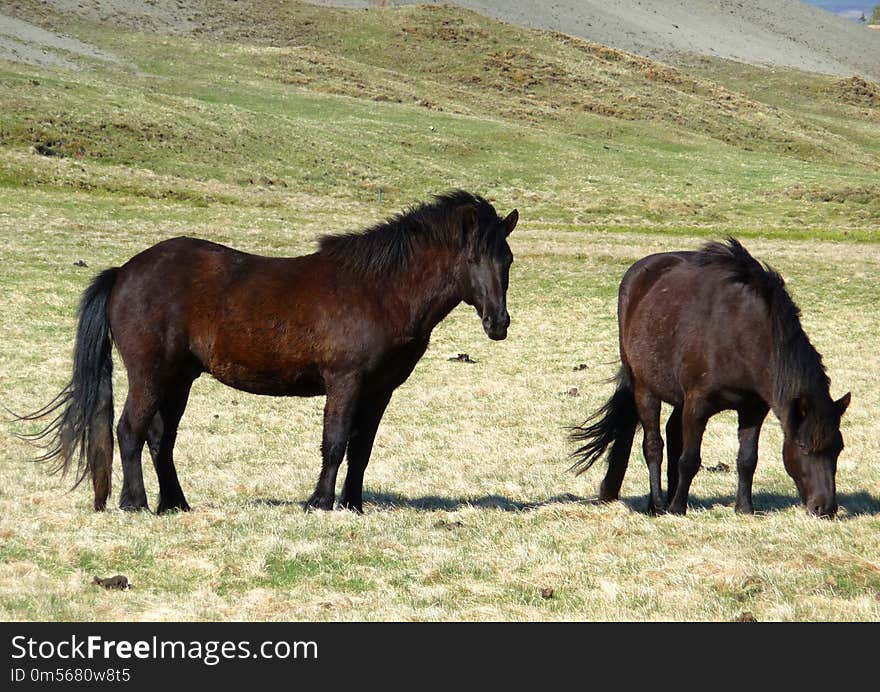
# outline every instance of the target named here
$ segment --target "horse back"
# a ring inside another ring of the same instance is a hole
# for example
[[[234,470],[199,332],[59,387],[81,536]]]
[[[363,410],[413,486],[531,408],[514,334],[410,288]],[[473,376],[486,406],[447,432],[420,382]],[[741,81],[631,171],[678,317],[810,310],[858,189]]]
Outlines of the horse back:
[[[695,252],[657,253],[638,261],[626,272],[620,286],[618,307],[621,359],[636,383],[640,383],[664,401],[677,406],[682,404],[686,393],[696,391],[714,401],[718,410],[733,407],[744,397],[763,394],[769,379],[767,371],[772,336],[767,307],[762,297],[749,286],[730,280],[729,274],[716,267],[698,265]]]

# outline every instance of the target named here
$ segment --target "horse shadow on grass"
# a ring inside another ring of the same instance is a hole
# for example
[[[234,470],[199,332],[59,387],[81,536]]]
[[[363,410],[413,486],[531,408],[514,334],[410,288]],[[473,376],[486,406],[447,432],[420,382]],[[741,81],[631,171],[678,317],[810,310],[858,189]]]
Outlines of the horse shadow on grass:
[[[837,517],[842,520],[847,520],[862,516],[871,516],[880,515],[880,498],[864,491],[847,493],[836,493],[839,506],[844,512]],[[756,515],[770,514],[802,506],[800,498],[796,495],[764,491],[753,492],[753,504]],[[701,496],[691,492],[688,502],[689,509],[708,510],[724,507],[734,510],[736,496],[731,494],[708,496]],[[647,496],[630,496],[620,500],[631,510],[637,512],[647,512]]]
[[[363,496],[364,506],[385,510],[408,508],[424,511],[444,511],[451,512],[466,508],[491,509],[509,512],[520,512],[529,511],[553,504],[599,504],[595,496],[583,497],[569,493],[562,493],[541,500],[527,501],[514,500],[503,495],[491,494],[475,497],[447,497],[435,495],[412,497],[390,492],[365,492]],[[848,493],[838,493],[838,503],[845,512],[839,519],[846,520],[862,516],[880,515],[880,498],[863,491]],[[773,492],[759,491],[752,496],[756,515],[768,514],[801,506],[798,496]],[[696,510],[709,510],[721,507],[733,509],[736,495],[731,494],[708,496],[701,496],[691,493],[687,507]],[[305,502],[268,498],[255,498],[247,504],[274,507],[296,507],[305,508]],[[647,495],[623,496],[619,501],[634,512],[645,513],[647,509]]]
[[[381,493],[364,491],[363,498],[365,508],[372,507],[384,510],[408,508],[424,511],[446,511],[450,512],[465,508],[494,509],[511,512],[519,512],[533,510],[550,504],[592,504],[596,498],[582,497],[569,493],[563,493],[542,500],[530,501],[520,501],[494,494],[477,497],[463,497],[457,498],[432,495],[416,497],[409,497],[396,493]],[[305,502],[285,500],[274,498],[255,498],[247,504],[274,507],[305,507]]]
[[[590,504],[594,499],[582,497],[569,493],[563,493],[542,500],[528,501],[514,500],[501,495],[492,494],[475,497],[454,498],[431,495],[416,497],[408,497],[395,493],[382,493],[364,492],[364,502],[380,508],[391,509],[404,507],[427,511],[454,511],[466,508],[491,509],[513,512],[519,512],[533,510],[552,504]]]

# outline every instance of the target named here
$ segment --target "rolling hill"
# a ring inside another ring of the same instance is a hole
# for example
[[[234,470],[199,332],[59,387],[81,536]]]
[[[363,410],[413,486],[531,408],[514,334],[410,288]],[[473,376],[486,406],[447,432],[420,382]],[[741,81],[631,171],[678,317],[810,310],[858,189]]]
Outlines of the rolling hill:
[[[559,31],[595,42],[664,61],[684,60],[693,55],[717,57],[751,64],[790,68],[844,76],[860,75],[875,80],[880,79],[880,35],[852,21],[797,0],[640,0],[636,2],[621,0],[569,0],[541,3],[524,0],[461,0],[455,4],[501,20],[535,28]],[[367,0],[317,0],[320,4],[351,7],[370,7],[378,4]],[[407,0],[392,0],[388,5],[416,4]]]
[[[568,223],[730,225],[740,228],[840,228],[873,236],[880,212],[875,176],[880,163],[878,86],[871,81],[757,67],[711,58],[691,59],[678,67],[555,31],[526,29],[453,6],[411,6],[365,10],[331,8],[296,2],[124,3],[14,0],[0,29],[5,59],[1,64],[0,182],[5,185],[104,191],[112,194],[158,196],[186,203],[227,202],[287,206],[294,192],[363,202],[375,198],[381,186],[389,203],[403,203],[452,186],[470,187],[500,198],[528,200],[534,218]]]

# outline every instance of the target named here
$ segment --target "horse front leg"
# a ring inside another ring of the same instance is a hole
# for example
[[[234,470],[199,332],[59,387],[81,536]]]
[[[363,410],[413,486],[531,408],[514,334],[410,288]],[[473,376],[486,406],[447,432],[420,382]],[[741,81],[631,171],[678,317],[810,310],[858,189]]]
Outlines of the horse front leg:
[[[359,382],[356,376],[334,378],[327,382],[327,395],[324,412],[322,444],[322,469],[314,491],[306,503],[306,510],[333,510],[335,498],[335,487],[338,470],[346,451],[359,392]]]
[[[359,514],[363,513],[362,501],[363,481],[364,473],[369,461],[377,429],[391,397],[391,391],[362,399],[355,414],[347,449],[348,467],[340,504],[342,508],[350,510]]]
[[[684,515],[686,511],[690,485],[701,465],[701,444],[708,417],[703,410],[703,400],[692,398],[686,399],[682,413],[682,451],[678,464],[679,478],[675,493],[667,508],[670,514]]]
[[[752,501],[752,483],[758,460],[758,445],[761,427],[769,409],[766,404],[750,409],[742,409],[738,411],[738,429],[739,449],[737,459],[738,483],[735,511],[742,514],[750,514],[754,513]]]

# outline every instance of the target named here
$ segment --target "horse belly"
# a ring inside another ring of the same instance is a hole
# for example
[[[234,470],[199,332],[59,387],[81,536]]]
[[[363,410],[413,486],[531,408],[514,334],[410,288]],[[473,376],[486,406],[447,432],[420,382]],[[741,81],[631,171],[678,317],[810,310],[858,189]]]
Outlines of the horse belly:
[[[295,372],[254,368],[248,365],[231,362],[210,368],[209,372],[214,378],[230,387],[255,394],[278,396],[294,396],[307,397],[324,395],[326,393],[323,379],[317,367],[313,366],[304,368]]]
[[[255,326],[230,329],[226,326],[216,328],[209,342],[195,345],[195,349],[206,369],[215,379],[231,387],[252,393],[279,396],[318,396],[325,393],[324,383],[316,355],[306,342],[299,339],[287,329],[275,329],[268,321]]]

